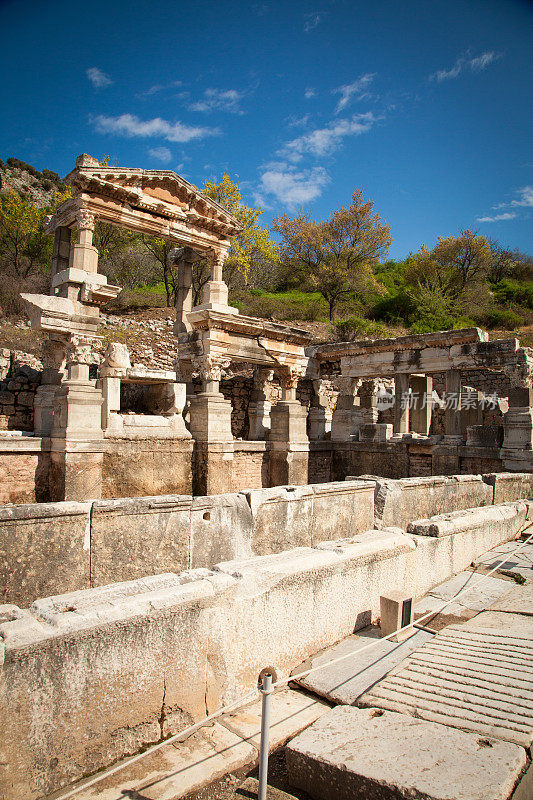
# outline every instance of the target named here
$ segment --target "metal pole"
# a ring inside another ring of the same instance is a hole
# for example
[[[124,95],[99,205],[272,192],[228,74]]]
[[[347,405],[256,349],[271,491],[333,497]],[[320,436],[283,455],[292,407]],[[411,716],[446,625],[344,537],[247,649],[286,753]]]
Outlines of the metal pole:
[[[272,685],[272,674],[266,673],[263,677],[262,687],[261,685],[262,699],[261,734],[259,766],[259,783],[257,800],[267,800],[268,761],[269,755],[269,740],[270,720]]]

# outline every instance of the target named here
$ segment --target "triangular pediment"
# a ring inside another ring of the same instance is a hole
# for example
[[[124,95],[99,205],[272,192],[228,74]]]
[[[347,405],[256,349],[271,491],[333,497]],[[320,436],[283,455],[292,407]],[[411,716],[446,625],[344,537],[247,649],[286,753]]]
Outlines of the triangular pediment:
[[[112,198],[138,206],[155,209],[160,208],[161,212],[177,218],[193,217],[198,224],[220,229],[228,236],[234,235],[242,229],[238,220],[214,201],[206,197],[192,184],[171,170],[147,170],[109,166],[103,166],[93,157],[84,154],[76,160],[76,168],[65,178],[76,193],[84,192]]]

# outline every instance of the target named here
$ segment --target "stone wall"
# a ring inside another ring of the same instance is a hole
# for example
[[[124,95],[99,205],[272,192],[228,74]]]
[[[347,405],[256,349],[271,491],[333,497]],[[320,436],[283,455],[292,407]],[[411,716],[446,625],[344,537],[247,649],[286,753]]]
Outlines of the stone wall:
[[[102,498],[132,497],[162,494],[192,494],[192,458],[193,444],[192,440],[167,438],[137,439],[113,438],[105,438],[102,472]]]
[[[411,536],[398,529],[366,532],[353,540],[329,540],[278,554],[220,563],[214,569],[163,575],[37,600],[27,612],[13,606],[2,607],[1,641],[0,726],[3,732],[0,763],[0,792],[6,800],[35,800],[169,735],[255,689],[259,672],[268,665],[282,678],[306,658],[378,619],[380,596],[400,589],[416,598],[466,565],[479,554],[518,535],[530,510],[527,501],[467,512],[450,523],[417,523]]]
[[[33,410],[35,393],[41,381],[41,373],[26,364],[21,364],[14,360],[14,355],[8,350],[0,350],[0,397],[0,431],[7,430],[33,431],[34,425],[34,417]]]
[[[197,497],[173,495],[92,501],[86,504],[60,503],[28,505],[0,508],[0,602],[29,606],[38,595],[58,593],[66,587],[87,588],[158,573],[200,567],[210,567],[218,561],[273,553],[296,546],[310,546],[330,532],[332,536],[352,536],[372,528],[374,523],[374,486],[367,482],[354,481],[337,484],[252,490],[248,492]],[[79,507],[79,531],[71,526],[72,509]]]

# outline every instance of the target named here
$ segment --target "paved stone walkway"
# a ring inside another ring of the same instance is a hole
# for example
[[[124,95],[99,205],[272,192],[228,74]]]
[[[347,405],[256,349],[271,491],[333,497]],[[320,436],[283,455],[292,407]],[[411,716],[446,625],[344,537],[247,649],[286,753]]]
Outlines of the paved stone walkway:
[[[447,628],[406,658],[402,664],[360,698],[359,705],[389,709],[457,728],[471,731],[529,747],[533,740],[533,619],[528,616],[501,614],[501,627],[491,626],[484,612],[470,622]]]

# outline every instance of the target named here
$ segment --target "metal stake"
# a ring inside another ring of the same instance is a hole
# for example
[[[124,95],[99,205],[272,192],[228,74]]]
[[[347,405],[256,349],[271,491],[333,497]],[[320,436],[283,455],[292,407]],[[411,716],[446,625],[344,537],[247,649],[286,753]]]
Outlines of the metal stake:
[[[268,768],[271,700],[271,695],[273,691],[272,684],[272,674],[266,673],[263,677],[262,685],[260,690],[262,694],[261,736],[260,746],[259,773],[258,800],[267,800],[267,790]]]

